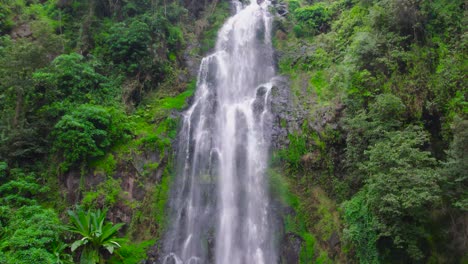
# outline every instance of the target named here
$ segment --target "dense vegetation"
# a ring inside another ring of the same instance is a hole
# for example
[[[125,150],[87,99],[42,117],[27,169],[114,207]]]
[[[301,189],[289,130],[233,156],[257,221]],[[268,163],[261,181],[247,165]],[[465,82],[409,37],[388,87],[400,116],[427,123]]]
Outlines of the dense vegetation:
[[[185,107],[187,98],[192,95],[194,88],[193,75],[188,72],[184,56],[196,57],[213,48],[215,33],[229,13],[228,4],[214,1],[189,5],[181,1],[146,0],[132,1],[99,1],[95,0],[67,1],[5,0],[0,5],[0,263],[105,263],[136,263],[146,258],[146,249],[154,244],[161,232],[159,227],[164,225],[164,212],[171,168],[171,143],[177,132],[177,115],[172,113]]]
[[[289,149],[279,151],[277,155],[281,163],[275,166],[295,188],[290,189],[299,199],[296,220],[307,227],[298,233],[307,241],[313,236],[321,242],[315,245],[315,262],[323,263],[320,252],[328,251],[330,258],[344,262],[353,260],[362,263],[460,263],[466,261],[466,222],[468,185],[466,159],[468,146],[466,139],[467,114],[466,3],[462,1],[343,0],[339,1],[311,1],[287,0],[289,12],[276,21],[275,43],[280,55],[279,63],[280,73],[290,76],[291,89],[294,105],[304,111],[302,129],[289,137]],[[333,231],[323,236],[328,227],[341,237],[341,250],[336,251],[331,244]],[[332,199],[337,208],[331,207],[319,199],[315,187],[324,190],[321,200]],[[330,217],[334,212],[342,215],[339,221],[332,221]]]
[[[278,73],[289,77],[292,104],[299,124],[289,124],[290,120],[280,120],[281,125],[290,128],[288,144],[274,153],[270,172],[272,196],[284,207],[284,237],[299,237],[301,246],[298,258],[300,263],[462,263],[467,261],[468,159],[468,137],[466,4],[464,0],[284,0],[275,2],[274,41],[278,54]],[[137,0],[133,1],[65,0],[3,0],[0,7],[0,263],[136,263],[145,258],[155,258],[148,249],[156,243],[166,223],[164,211],[172,170],[172,144],[178,129],[177,112],[183,109],[195,88],[191,64],[213,47],[217,29],[230,13],[227,1]]]

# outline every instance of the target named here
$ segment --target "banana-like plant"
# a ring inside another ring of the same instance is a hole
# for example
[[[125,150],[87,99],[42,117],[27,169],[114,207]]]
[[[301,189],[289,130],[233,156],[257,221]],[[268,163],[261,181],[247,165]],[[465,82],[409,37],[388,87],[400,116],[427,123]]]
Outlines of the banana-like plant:
[[[111,254],[113,254],[114,250],[120,248],[120,245],[117,241],[117,232],[123,225],[122,223],[114,224],[105,220],[106,215],[106,211],[96,210],[98,211],[89,211],[78,210],[76,211],[69,211],[68,213],[70,217],[70,224],[68,228],[69,231],[79,234],[82,238],[72,243],[71,248],[72,252],[81,247],[83,247],[80,258],[80,264],[89,264],[104,263],[104,259],[101,253],[104,248]]]

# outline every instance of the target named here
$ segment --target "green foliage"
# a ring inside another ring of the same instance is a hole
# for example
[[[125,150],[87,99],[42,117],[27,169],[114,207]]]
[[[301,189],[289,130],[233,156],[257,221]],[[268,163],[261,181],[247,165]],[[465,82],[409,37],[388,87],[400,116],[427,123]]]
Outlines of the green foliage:
[[[164,176],[159,184],[156,186],[154,206],[155,206],[154,218],[160,226],[163,231],[168,223],[168,220],[166,216],[166,208],[169,197],[169,189],[171,185],[172,181],[170,176],[170,172],[166,170],[164,173]]]
[[[360,263],[367,263],[371,264],[376,263],[380,263],[379,258],[379,253],[377,249],[378,234],[377,227],[377,221],[371,212],[367,202],[366,191],[364,190],[353,196],[353,198],[343,204],[344,213],[343,217],[348,226],[344,230],[344,240],[353,244]]]
[[[33,198],[48,191],[48,188],[39,182],[38,181],[34,173],[25,173],[19,169],[11,169],[10,174],[9,181],[5,182],[4,184],[0,185],[0,205],[6,205],[14,207],[18,206],[19,207],[23,205],[34,205],[38,202]]]
[[[426,142],[427,136],[417,127],[409,127],[404,130],[384,133],[386,138],[372,145],[366,153],[370,159],[362,164],[363,170],[369,174],[366,186],[366,203],[377,222],[376,227],[380,238],[386,237],[390,238],[394,247],[404,249],[411,259],[419,260],[423,257],[420,246],[428,234],[425,225],[429,218],[428,211],[434,208],[440,200],[441,192],[437,182],[439,176],[433,168],[436,163],[429,153],[419,149]]]
[[[453,207],[466,212],[468,209],[468,176],[466,172],[468,171],[468,122],[466,119],[456,118],[453,126],[454,138],[448,152],[448,159],[443,165],[440,172],[442,177],[441,183],[444,196]]]
[[[79,162],[84,162],[91,158],[100,157],[104,155],[104,151],[118,141],[124,139],[129,131],[125,116],[117,109],[91,105],[82,105],[69,114],[63,116],[59,122],[55,125],[54,132],[54,149],[57,153],[61,153],[64,158],[64,169]]]
[[[10,228],[6,229],[5,236],[7,239],[1,241],[0,247],[7,253],[7,263],[34,263],[38,262],[43,263],[55,263],[54,260],[55,259],[51,245],[58,241],[60,232],[61,225],[57,215],[53,210],[44,208],[39,206],[24,206],[12,212],[11,213],[8,225]]]
[[[294,15],[298,22],[300,27],[306,32],[313,34],[317,32],[323,31],[330,19],[332,14],[328,6],[323,2],[319,2],[313,5],[302,7],[294,9]]]
[[[315,187],[308,189],[302,190],[298,183],[275,170],[272,169],[268,171],[269,179],[269,190],[271,195],[281,206],[289,208],[291,212],[284,215],[283,221],[285,234],[294,234],[300,237],[302,241],[299,253],[299,263],[332,263],[325,252],[321,248],[321,242],[328,241],[333,231],[337,231],[339,227],[337,223],[338,218],[333,211],[334,207],[331,202],[321,190]],[[299,187],[301,191],[293,189]]]
[[[130,24],[122,23],[118,23],[113,25],[108,36],[106,37],[105,42],[109,50],[109,56],[115,64],[120,64],[126,67],[125,71],[130,73],[139,70],[142,60],[146,58],[149,54],[148,51],[148,47],[151,40],[151,30],[147,23],[139,20],[133,20]]]
[[[168,30],[168,36],[167,41],[169,49],[172,50],[176,51],[181,48],[184,43],[184,40],[183,33],[180,27],[174,26],[176,27],[169,27]]]
[[[427,134],[416,126],[402,127],[405,107],[399,98],[390,94],[382,94],[375,98],[368,111],[361,110],[353,117],[347,120],[347,128],[349,132],[347,138],[347,161],[353,169],[351,176],[355,178],[348,179],[350,186],[360,186],[365,183],[364,189],[354,196],[351,201],[345,204],[345,219],[348,225],[346,237],[354,245],[360,260],[369,263],[377,263],[379,256],[376,250],[377,244],[385,238],[390,239],[393,249],[402,248],[411,259],[422,259],[421,243],[427,238],[427,231],[425,227],[429,218],[428,210],[433,209],[440,200],[440,188],[437,183],[439,177],[435,170],[436,163],[429,153],[420,149],[428,140]]]
[[[103,172],[108,176],[112,176],[117,168],[117,161],[115,157],[111,152],[104,157],[91,163],[90,165],[91,167],[95,167],[95,172]]]
[[[230,7],[228,2],[220,2],[216,4],[214,11],[208,17],[207,21],[205,21],[207,29],[203,31],[201,42],[201,48],[199,53],[204,54],[208,52],[215,47],[216,41],[217,32],[221,27],[229,16],[229,9]]]
[[[62,101],[57,106],[63,108],[69,107],[69,103],[84,103],[89,102],[93,103],[100,102],[109,98],[112,94],[111,89],[112,89],[110,80],[106,77],[97,72],[99,65],[92,61],[86,61],[82,55],[75,53],[58,56],[48,67],[35,72],[33,76],[36,88],[38,92],[45,92],[43,99],[55,106],[57,101]],[[58,110],[64,110],[59,108]]]
[[[89,191],[84,192],[82,202],[81,200],[82,205],[86,208],[94,209],[98,207],[104,207],[108,208],[116,205],[116,203],[122,200],[122,194],[123,192],[121,186],[121,179],[115,179],[111,177],[113,176],[109,176],[106,180],[95,187],[95,190]]]
[[[153,246],[156,241],[154,240],[147,240],[149,241],[144,241],[140,243],[131,244],[129,243],[123,244],[121,248],[112,256],[108,263],[113,264],[131,264],[138,263],[143,260],[147,257],[146,253],[149,247]]]
[[[315,262],[317,264],[332,264],[333,262],[328,256],[328,255],[326,251],[321,251],[319,256],[318,257]]]
[[[1,117],[0,122],[0,158],[9,162],[13,162],[23,164],[28,163],[28,159],[33,160],[44,155],[47,146],[45,138],[41,133],[44,128],[51,126],[48,120],[41,119],[36,111],[41,105],[41,93],[37,93],[34,89],[32,74],[36,69],[43,67],[48,64],[50,54],[56,52],[57,40],[47,30],[41,35],[33,34],[35,41],[31,42],[24,39],[19,39],[13,42],[9,37],[0,37],[0,113]]]
[[[38,199],[45,195],[49,189],[41,183],[39,181],[34,173],[27,173],[19,169],[14,169],[8,170],[7,164],[0,161],[0,249],[3,254],[0,259],[4,263],[10,264],[16,263],[21,264],[34,263],[37,261],[41,263],[55,263],[54,249],[51,244],[59,243],[59,237],[62,232],[62,226],[58,218],[57,213],[52,210],[39,205]]]
[[[289,137],[289,148],[279,152],[279,156],[286,161],[289,167],[294,170],[298,170],[301,169],[301,159],[308,151],[307,138],[303,135],[295,135],[291,134],[287,137]]]
[[[87,211],[79,210],[77,211],[69,211],[68,213],[70,217],[70,224],[68,230],[81,236],[81,239],[75,241],[71,246],[72,253],[82,246],[83,248],[80,257],[80,263],[84,264],[105,263],[102,253],[102,250],[106,249],[111,254],[113,254],[115,249],[117,249],[121,247],[116,238],[118,230],[124,225],[122,224],[114,224],[105,221],[106,213],[100,210],[94,211]]]
[[[291,12],[293,12],[300,7],[300,2],[297,0],[289,0],[287,1],[288,5],[288,10]]]
[[[300,264],[304,263],[304,264],[308,263],[312,263],[314,258],[315,252],[315,248],[316,240],[314,236],[309,233],[305,233],[300,236],[304,239],[303,244],[302,244],[300,253],[299,258],[299,262]]]
[[[405,107],[399,98],[390,94],[383,94],[376,97],[375,101],[371,104],[368,111],[364,110],[360,110],[350,118],[345,119],[346,129],[348,132],[346,140],[346,163],[352,170],[351,174],[348,181],[351,186],[359,188],[366,173],[359,167],[359,163],[367,159],[365,152],[366,149],[382,139],[386,132],[394,131],[400,128],[402,124]]]
[[[11,28],[13,26],[13,22],[11,19],[11,11],[7,5],[6,3],[1,5],[0,6],[0,36],[7,33]]]

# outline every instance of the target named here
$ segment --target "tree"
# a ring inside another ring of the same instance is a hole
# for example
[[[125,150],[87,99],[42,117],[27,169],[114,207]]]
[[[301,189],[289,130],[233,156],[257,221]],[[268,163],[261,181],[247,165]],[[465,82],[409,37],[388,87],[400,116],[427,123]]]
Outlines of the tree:
[[[97,71],[99,65],[92,61],[87,61],[82,55],[75,53],[59,55],[49,66],[33,73],[33,78],[36,92],[43,95],[41,99],[47,105],[56,103],[58,101],[62,102],[61,105],[65,104],[64,108],[68,107],[67,103],[87,103],[95,101],[101,102],[108,98],[112,92],[111,81]]]
[[[394,247],[404,249],[411,259],[418,260],[423,257],[420,245],[427,237],[428,232],[424,227],[430,218],[429,211],[437,206],[441,199],[441,192],[438,182],[439,176],[435,168],[436,162],[430,153],[420,149],[428,138],[421,128],[410,126],[404,130],[386,133],[386,139],[376,143],[365,152],[369,159],[361,164],[363,171],[367,171],[368,177],[366,184],[366,196],[368,205],[377,222],[377,228],[380,239],[387,238],[391,240]]]
[[[46,209],[41,206],[35,205],[30,206],[24,206],[16,210],[10,210],[8,216],[8,222],[3,239],[0,239],[0,247],[6,254],[7,263],[22,264],[37,263],[52,264],[56,263],[52,247],[53,244],[58,242],[61,231],[61,224],[56,213],[51,209]]]
[[[31,22],[32,39],[20,38],[13,40],[6,36],[0,38],[0,113],[1,117],[0,122],[0,158],[22,165],[31,160],[36,160],[46,152],[46,142],[39,132],[44,127],[51,127],[50,123],[46,124],[38,116],[37,108],[42,107],[42,92],[35,91],[32,74],[36,70],[46,66],[58,53],[62,46],[62,38],[56,35],[47,23],[39,21]]]
[[[15,264],[41,263],[50,264],[56,263],[57,256],[52,245],[60,242],[60,236],[62,229],[57,213],[51,209],[41,206],[36,199],[45,193],[48,189],[38,182],[34,173],[26,173],[19,169],[14,169],[8,170],[6,163],[0,162],[0,250],[4,254],[0,256],[0,263]],[[62,253],[60,257],[65,260],[67,255]]]
[[[379,253],[377,247],[378,238],[379,238],[377,227],[377,221],[376,219],[370,210],[366,196],[367,194],[365,189],[356,194],[352,199],[343,203],[343,215],[344,219],[347,224],[343,231],[344,239],[354,245],[357,257],[361,263],[366,263],[370,264],[379,263]]]
[[[121,247],[116,238],[118,230],[125,224],[121,223],[115,225],[110,222],[105,222],[106,212],[99,210],[86,212],[82,210],[76,211],[69,211],[70,221],[69,231],[78,234],[82,237],[71,245],[72,252],[76,251],[78,248],[83,247],[80,258],[80,263],[87,264],[104,263],[104,258],[102,254],[102,250],[105,249],[111,254],[113,254],[114,250]]]
[[[43,194],[49,189],[37,181],[36,175],[33,173],[25,173],[19,169],[11,169],[10,172],[10,176],[4,184],[0,185],[0,205],[4,205],[14,207],[20,207],[26,205],[36,205],[37,201],[35,200],[36,196]]]
[[[148,59],[149,53],[148,46],[150,46],[151,36],[150,26],[144,22],[136,19],[127,25],[124,23],[117,23],[112,27],[108,36],[105,41],[109,54],[109,56],[115,64],[125,66],[124,70],[131,73],[140,70],[141,72],[141,66],[145,66],[144,61]]]
[[[301,7],[294,9],[294,15],[298,22],[298,26],[300,26],[304,31],[313,33],[314,34],[318,32],[323,31],[328,27],[328,22],[332,16],[330,9],[326,4],[320,2],[311,6]]]
[[[99,106],[85,104],[70,113],[63,116],[55,126],[53,131],[54,141],[54,151],[63,155],[64,161],[63,165],[65,170],[79,162],[86,162],[88,158],[99,157],[103,155],[105,150],[121,139],[125,138],[129,131],[128,124],[123,113],[114,108],[106,108]]]
[[[442,178],[442,184],[445,196],[451,206],[463,211],[468,211],[468,174],[467,176],[468,168],[468,120],[464,120],[457,118],[453,126],[454,138],[448,152],[448,158],[441,170]]]
[[[363,171],[359,164],[368,158],[364,150],[385,138],[385,133],[400,129],[403,123],[403,116],[406,110],[405,106],[399,97],[391,94],[381,94],[376,97],[374,102],[369,106],[369,110],[361,110],[356,113],[348,113],[351,117],[345,118],[345,129],[347,130],[346,147],[346,162],[349,168],[350,173],[348,178],[349,184],[356,189],[361,187],[366,178],[365,170]]]

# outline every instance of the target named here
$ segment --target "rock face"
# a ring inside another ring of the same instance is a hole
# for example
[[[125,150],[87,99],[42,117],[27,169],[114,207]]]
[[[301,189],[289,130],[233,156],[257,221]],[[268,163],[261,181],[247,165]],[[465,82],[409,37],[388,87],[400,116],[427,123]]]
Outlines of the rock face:
[[[298,264],[299,262],[299,255],[302,245],[304,241],[303,240],[299,235],[292,233],[288,233],[283,236],[283,238],[281,241],[280,258],[281,264]]]
[[[132,155],[128,157],[124,157],[118,160],[115,171],[111,176],[105,172],[91,169],[82,175],[79,170],[73,169],[63,175],[61,181],[66,194],[64,198],[66,199],[68,204],[79,204],[83,197],[79,194],[85,191],[94,191],[101,184],[111,177],[116,180],[120,180],[121,195],[114,205],[109,210],[107,216],[112,222],[116,223],[123,222],[128,227],[131,223],[135,209],[128,205],[134,202],[142,202],[152,194],[151,190],[157,183],[161,182],[162,176],[167,163],[167,157],[158,153],[143,153],[136,155]],[[150,170],[144,168],[146,164],[159,164],[157,168]],[[104,207],[104,197],[100,197],[95,206]]]
[[[278,77],[274,78],[271,94],[271,111],[273,116],[272,137],[272,148],[277,150],[285,147],[289,144],[288,135],[298,131],[304,120],[305,112],[294,105],[290,91],[288,78],[283,76]]]

